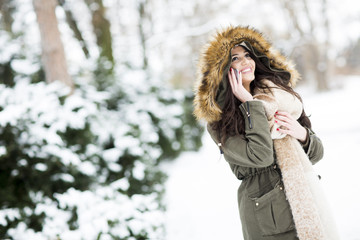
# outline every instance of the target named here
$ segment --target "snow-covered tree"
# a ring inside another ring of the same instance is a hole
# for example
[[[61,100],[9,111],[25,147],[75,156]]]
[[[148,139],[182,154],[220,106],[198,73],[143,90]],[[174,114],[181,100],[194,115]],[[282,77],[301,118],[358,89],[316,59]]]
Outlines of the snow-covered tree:
[[[64,39],[65,52],[69,57],[69,71],[76,87],[72,94],[69,87],[58,82],[46,84],[43,70],[40,59],[41,51],[39,34],[31,1],[10,1],[17,7],[13,14],[14,21],[10,30],[1,27],[0,69],[5,69],[0,76],[0,238],[23,239],[164,239],[163,216],[165,206],[162,201],[166,176],[160,169],[161,161],[173,159],[183,151],[197,149],[200,145],[201,133],[191,114],[191,95],[184,94],[184,91],[172,89],[161,76],[152,74],[152,70],[118,61],[113,73],[98,74],[96,65],[102,57],[97,52],[94,38],[89,37],[85,40],[89,47],[89,57],[80,61],[74,59],[82,48],[70,48],[80,43],[72,36],[61,8],[57,9],[60,30]],[[86,35],[91,22],[78,22],[85,25],[80,30]],[[137,52],[123,56],[122,61],[137,56]],[[82,15],[90,14],[87,9]],[[107,77],[106,81],[102,81],[101,77]],[[72,7],[80,2],[74,1]],[[114,38],[120,36],[113,33]]]

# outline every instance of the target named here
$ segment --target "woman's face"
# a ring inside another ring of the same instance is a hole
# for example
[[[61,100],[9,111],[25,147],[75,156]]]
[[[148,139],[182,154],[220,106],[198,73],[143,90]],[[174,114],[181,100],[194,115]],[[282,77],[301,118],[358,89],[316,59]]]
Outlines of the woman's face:
[[[231,50],[231,67],[241,72],[243,85],[249,85],[255,78],[255,62],[250,56],[250,55],[246,49],[240,46],[237,46]]]

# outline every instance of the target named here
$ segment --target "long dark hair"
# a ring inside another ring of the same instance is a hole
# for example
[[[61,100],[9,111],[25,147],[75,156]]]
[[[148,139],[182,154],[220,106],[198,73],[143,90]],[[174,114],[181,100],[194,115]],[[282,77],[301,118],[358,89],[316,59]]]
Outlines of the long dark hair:
[[[232,92],[231,87],[228,87],[226,91],[224,105],[222,109],[222,115],[220,120],[216,122],[210,124],[213,130],[217,131],[221,142],[224,143],[228,137],[238,135],[245,135],[245,120],[241,112],[239,107],[242,102],[236,98]],[[254,90],[257,88],[263,89],[268,87],[262,84],[262,79],[267,79],[271,81],[279,87],[290,93],[298,98],[302,103],[302,100],[298,93],[293,90],[291,86],[288,85],[288,77],[289,79],[288,72],[274,71],[265,66],[251,51],[248,51],[251,57],[255,62],[255,80],[250,83],[250,91],[253,96],[254,94]],[[309,118],[305,113],[303,108],[302,113],[298,121],[303,127],[311,128],[311,123]],[[226,77],[226,81],[229,81],[228,77]]]

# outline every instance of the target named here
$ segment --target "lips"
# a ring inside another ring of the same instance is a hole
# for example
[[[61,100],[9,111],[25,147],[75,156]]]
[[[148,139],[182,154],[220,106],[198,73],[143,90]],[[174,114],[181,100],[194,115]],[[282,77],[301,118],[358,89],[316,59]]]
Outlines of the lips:
[[[251,69],[252,68],[248,67],[243,69],[242,68],[241,73],[245,74],[251,72]]]

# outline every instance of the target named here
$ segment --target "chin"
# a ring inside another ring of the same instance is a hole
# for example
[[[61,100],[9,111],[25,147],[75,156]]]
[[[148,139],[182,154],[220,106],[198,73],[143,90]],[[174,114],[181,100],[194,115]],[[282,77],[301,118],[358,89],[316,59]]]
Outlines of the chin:
[[[247,78],[243,78],[243,81],[250,82],[252,82],[255,78],[255,76]]]

